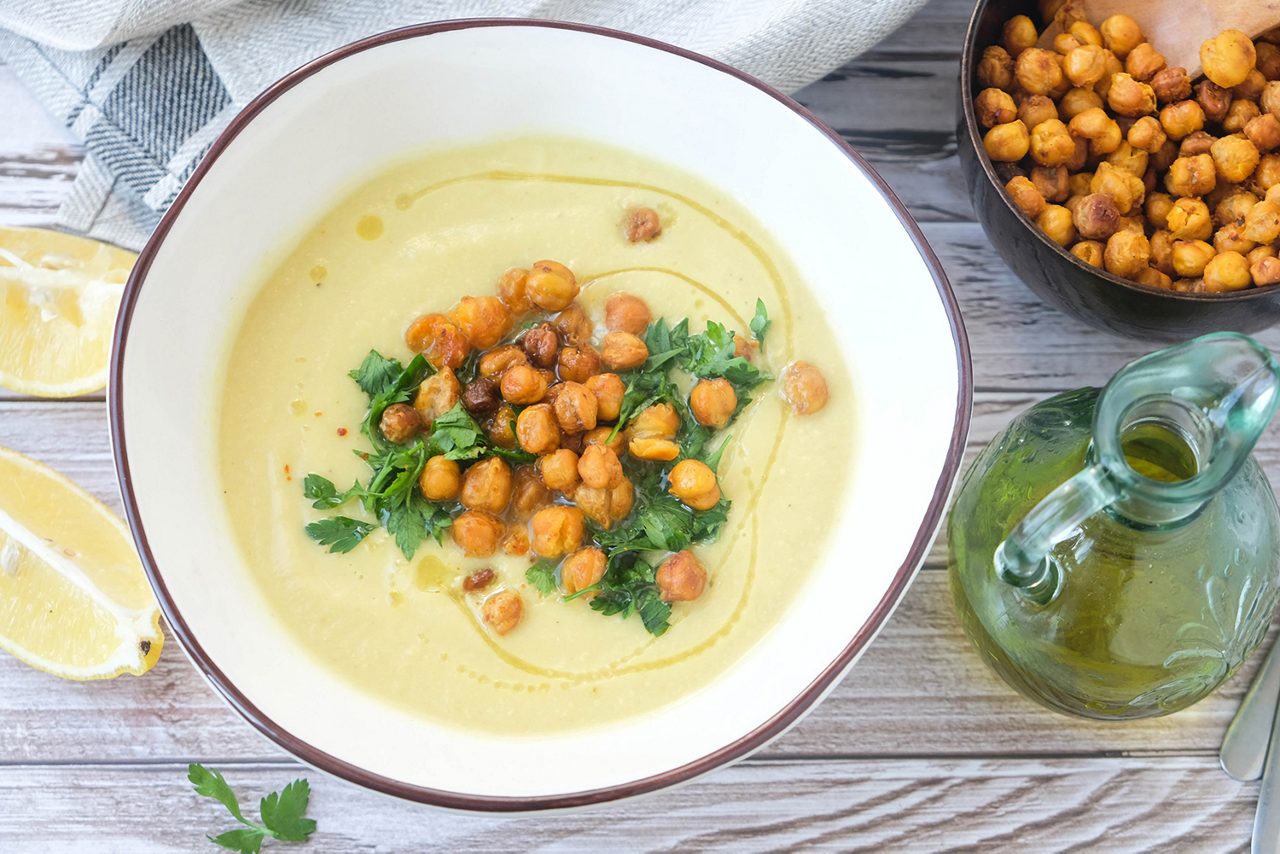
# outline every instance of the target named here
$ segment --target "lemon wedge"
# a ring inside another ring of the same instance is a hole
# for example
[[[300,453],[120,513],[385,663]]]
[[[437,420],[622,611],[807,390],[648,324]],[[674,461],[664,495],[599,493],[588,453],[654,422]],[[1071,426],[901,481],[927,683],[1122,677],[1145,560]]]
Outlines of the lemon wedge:
[[[157,663],[163,643],[159,610],[124,523],[104,505],[62,475],[15,452],[0,447],[0,648],[35,668],[69,680],[107,679],[125,673],[140,675]]]
[[[46,397],[67,397],[99,391],[106,386],[114,323],[124,284],[137,257],[134,253],[92,240],[45,229],[0,227],[0,386],[22,393]]]

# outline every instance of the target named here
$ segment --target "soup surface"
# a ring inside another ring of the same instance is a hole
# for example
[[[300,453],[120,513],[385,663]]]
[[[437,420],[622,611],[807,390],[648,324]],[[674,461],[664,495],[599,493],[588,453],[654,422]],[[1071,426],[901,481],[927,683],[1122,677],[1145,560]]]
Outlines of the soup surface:
[[[766,634],[821,558],[848,480],[855,432],[851,388],[829,322],[786,258],[748,213],[717,188],[642,156],[593,143],[556,138],[522,138],[426,155],[397,166],[352,192],[319,220],[260,287],[230,345],[221,415],[220,465],[228,513],[241,550],[274,614],[315,658],[371,695],[449,725],[520,735],[595,725],[650,711],[707,685]],[[314,471],[342,486],[369,474],[355,452],[369,448],[359,429],[369,399],[347,375],[371,349],[407,362],[404,328],[417,314],[445,311],[463,295],[490,294],[503,270],[551,257],[571,267],[583,289],[578,301],[599,321],[607,296],[622,289],[645,298],[657,318],[688,319],[694,332],[713,319],[745,335],[758,297],[767,305],[773,323],[755,363],[775,374],[795,358],[821,366],[832,393],[827,407],[810,417],[793,416],[774,383],[765,384],[729,431],[733,437],[717,471],[723,494],[734,502],[719,541],[694,547],[710,578],[697,601],[675,603],[668,632],[655,638],[636,618],[603,617],[582,600],[540,595],[525,579],[532,557],[467,558],[446,536],[442,546],[429,539],[408,561],[382,528],[347,554],[328,554],[304,533],[304,525],[324,515],[303,498],[303,476]],[[493,589],[514,588],[523,596],[524,618],[508,635],[497,636],[480,618],[480,597],[463,593],[462,580],[482,567],[495,570]],[[620,223],[635,206],[649,206],[660,214],[664,232],[652,242],[629,243]]]

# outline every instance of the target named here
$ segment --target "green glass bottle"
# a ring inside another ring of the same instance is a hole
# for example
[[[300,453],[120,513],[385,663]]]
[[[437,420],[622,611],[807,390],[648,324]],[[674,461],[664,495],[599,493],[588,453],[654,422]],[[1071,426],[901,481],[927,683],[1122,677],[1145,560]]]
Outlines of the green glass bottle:
[[[1268,350],[1242,334],[1216,333],[1148,355],[1121,370],[1104,389],[1081,389],[1048,399],[1015,419],[980,455],[958,493],[948,527],[952,592],[965,630],[989,665],[1018,691],[1056,710],[1099,719],[1135,718],[1171,713],[1198,701],[1227,679],[1264,638],[1280,591],[1280,518],[1273,490],[1250,452],[1280,403],[1280,366]]]

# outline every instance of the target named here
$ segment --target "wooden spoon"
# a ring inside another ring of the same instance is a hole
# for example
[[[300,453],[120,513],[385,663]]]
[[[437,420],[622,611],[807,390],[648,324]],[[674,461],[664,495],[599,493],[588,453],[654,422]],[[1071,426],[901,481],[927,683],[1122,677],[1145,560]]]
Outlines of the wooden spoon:
[[[1201,73],[1199,50],[1203,42],[1226,29],[1238,30],[1252,37],[1280,25],[1280,0],[1206,0],[1200,3],[1193,0],[1067,0],[1046,32],[1050,39],[1062,30],[1061,21],[1083,18],[1096,26],[1111,15],[1121,13],[1129,15],[1138,23],[1145,37],[1165,58],[1169,67],[1180,66],[1185,68],[1192,79]]]

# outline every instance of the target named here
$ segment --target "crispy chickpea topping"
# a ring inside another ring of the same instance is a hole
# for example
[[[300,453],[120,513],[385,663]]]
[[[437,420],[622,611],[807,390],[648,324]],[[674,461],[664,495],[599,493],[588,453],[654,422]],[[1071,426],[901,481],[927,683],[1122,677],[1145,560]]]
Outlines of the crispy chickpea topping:
[[[602,361],[601,354],[588,344],[580,347],[572,346],[563,348],[559,353],[557,370],[561,379],[567,382],[584,383],[592,376],[600,372]]]
[[[580,546],[585,536],[585,527],[583,511],[576,507],[561,505],[552,505],[536,512],[530,520],[531,546],[534,552],[542,557],[559,557],[576,549]]]
[[[690,409],[699,424],[717,429],[721,429],[728,424],[737,408],[738,399],[732,384],[723,378],[704,379],[697,382],[690,393]]]
[[[549,386],[546,376],[530,365],[515,365],[503,373],[500,384],[501,396],[510,403],[517,405],[526,405],[538,403],[545,397]]]
[[[707,572],[691,551],[686,550],[677,553],[665,560],[658,568],[656,578],[662,600],[667,602],[695,600],[703,594],[707,581]]]
[[[1257,56],[1253,42],[1247,35],[1237,30],[1226,30],[1221,33],[1205,41],[1200,47],[1200,57],[1205,75],[1216,85],[1225,88],[1231,88],[1244,82],[1250,70],[1254,68]]]
[[[468,468],[463,477],[460,500],[464,507],[473,510],[482,510],[497,515],[506,510],[511,497],[513,480],[509,465],[502,458],[493,457],[474,464]]]
[[[461,488],[461,476],[459,464],[440,455],[429,457],[420,476],[419,485],[424,497],[432,501],[451,501],[457,497]]]
[[[781,378],[783,397],[797,415],[810,415],[821,411],[827,403],[829,394],[827,383],[820,370],[814,365],[805,361],[795,361],[784,367]]]
[[[625,292],[616,292],[607,299],[605,307],[605,326],[609,332],[625,332],[638,336],[643,335],[652,321],[652,313],[646,302],[641,298]],[[1012,111],[1012,101],[1010,97],[1009,104]]]
[[[530,453],[541,455],[558,449],[560,445],[560,431],[553,408],[547,404],[536,404],[521,411],[516,420],[516,438],[521,448]]]
[[[645,362],[649,354],[644,340],[629,332],[614,331],[607,334],[603,339],[601,351],[601,359],[606,367],[612,371],[628,370],[637,368]]]
[[[462,332],[472,348],[482,349],[492,347],[508,333],[512,326],[512,316],[499,298],[490,296],[478,297],[467,296],[462,298],[450,313],[449,318]]]
[[[519,593],[515,590],[505,589],[491,595],[484,602],[481,609],[484,621],[499,635],[505,635],[512,631],[521,621],[523,614],[523,602]]]
[[[424,428],[429,428],[436,419],[450,410],[458,403],[462,391],[459,381],[451,368],[445,367],[423,382],[415,396],[413,407],[417,412]]]
[[[388,441],[398,444],[408,441],[418,434],[422,428],[422,420],[417,411],[411,406],[407,404],[393,404],[385,409],[381,418],[379,428]]]
[[[534,264],[526,282],[528,297],[534,306],[547,311],[562,311],[578,296],[579,290],[575,275],[565,266],[556,261],[539,261]]]
[[[606,567],[606,556],[601,549],[594,547],[587,547],[574,552],[565,559],[560,570],[562,588],[567,595],[575,594],[596,584],[603,578]]]
[[[984,128],[989,128],[1012,121],[1017,117],[1017,107],[1012,96],[1002,90],[994,88],[988,88],[979,93],[975,100],[975,109],[980,123]],[[626,329],[622,331],[636,331],[632,329]]]
[[[532,306],[527,293],[527,280],[529,271],[522,268],[509,268],[499,279],[497,288],[501,301],[513,315],[522,315],[530,311]]]
[[[466,510],[456,517],[450,527],[451,535],[455,543],[467,556],[484,558],[491,557],[497,550],[499,542],[505,533],[505,524],[496,516],[483,510]]]
[[[662,224],[658,212],[648,207],[637,207],[628,211],[624,219],[624,232],[627,239],[630,243],[648,242],[657,238],[662,232]]]
[[[698,460],[686,459],[676,464],[669,474],[669,492],[694,510],[707,510],[716,505],[720,499],[721,495],[716,476],[709,466]]]
[[[587,378],[583,385],[595,396],[597,404],[597,419],[604,421],[614,421],[619,417],[625,392],[625,385],[619,376],[614,373],[598,373]]]

